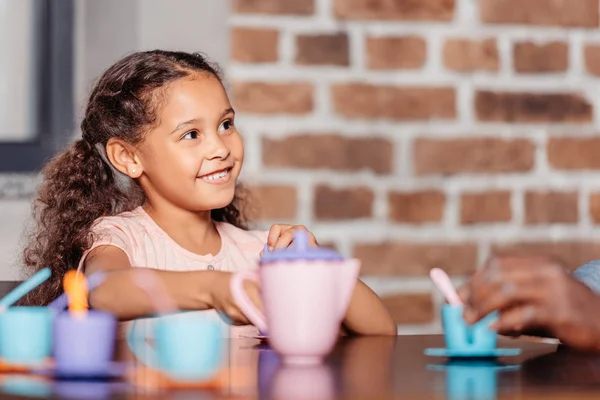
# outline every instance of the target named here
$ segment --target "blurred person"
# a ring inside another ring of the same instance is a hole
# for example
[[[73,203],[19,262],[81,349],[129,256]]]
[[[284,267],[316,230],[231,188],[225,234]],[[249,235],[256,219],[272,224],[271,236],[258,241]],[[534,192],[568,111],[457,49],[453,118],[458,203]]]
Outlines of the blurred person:
[[[600,309],[600,296],[586,285],[586,281],[593,285],[598,281],[590,279],[588,274],[595,264],[585,267],[572,274],[569,269],[557,260],[544,257],[497,257],[489,260],[483,268],[477,271],[458,292],[465,303],[464,318],[470,323],[476,322],[491,312],[499,310],[499,318],[491,327],[500,333],[514,336],[524,334],[557,338],[566,346],[583,351],[600,352],[600,320],[596,315]]]

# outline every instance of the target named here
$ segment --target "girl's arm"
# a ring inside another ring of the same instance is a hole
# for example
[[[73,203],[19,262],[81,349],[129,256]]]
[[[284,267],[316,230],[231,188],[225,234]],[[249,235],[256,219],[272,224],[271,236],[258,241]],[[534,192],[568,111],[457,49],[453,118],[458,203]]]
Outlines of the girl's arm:
[[[349,305],[343,324],[346,331],[351,335],[397,335],[397,327],[395,322],[378,297],[369,287],[360,280],[358,280]]]
[[[132,268],[128,258],[124,252],[115,246],[100,246],[90,252],[85,261],[85,272],[89,275],[99,271],[107,271],[105,282],[90,293],[90,305],[94,308],[111,312],[119,319],[124,320],[152,315],[156,312],[153,303],[147,293],[136,284],[133,275],[139,267]],[[187,271],[183,272],[171,271],[152,270],[168,294],[174,301],[180,310],[198,310],[215,309],[224,313],[231,319],[233,323],[243,325],[249,322],[234,301],[229,290],[229,281],[232,274],[228,272],[214,271]],[[258,287],[248,280],[245,284],[247,293],[256,304],[260,304]]]

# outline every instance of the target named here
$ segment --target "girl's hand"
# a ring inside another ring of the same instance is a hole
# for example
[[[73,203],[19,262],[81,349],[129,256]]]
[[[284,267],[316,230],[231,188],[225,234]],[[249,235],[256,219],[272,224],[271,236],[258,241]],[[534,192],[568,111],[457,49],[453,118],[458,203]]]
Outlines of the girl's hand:
[[[221,271],[213,271],[214,275],[210,296],[211,306],[220,313],[228,317],[229,321],[232,325],[250,325],[251,323],[237,304],[230,291],[230,283],[233,273]],[[246,280],[244,283],[244,289],[250,299],[259,310],[263,310],[260,294],[260,287],[255,281]]]
[[[500,333],[508,332],[513,333],[539,329],[546,330],[568,346],[587,351],[600,351],[600,322],[596,317],[600,304],[600,297],[570,275],[569,271],[556,262],[541,258],[525,258],[505,257],[491,260],[485,267],[476,273],[460,291],[460,295],[465,303],[465,318],[467,322],[474,323],[496,309],[500,312],[499,320],[491,326]]]
[[[293,239],[294,232],[298,230],[303,230],[308,232],[309,236],[309,243],[313,246],[317,246],[318,244],[314,236],[305,226],[299,225],[292,225],[278,224],[272,226],[269,231],[268,238],[267,242],[269,250],[286,248],[292,243]]]

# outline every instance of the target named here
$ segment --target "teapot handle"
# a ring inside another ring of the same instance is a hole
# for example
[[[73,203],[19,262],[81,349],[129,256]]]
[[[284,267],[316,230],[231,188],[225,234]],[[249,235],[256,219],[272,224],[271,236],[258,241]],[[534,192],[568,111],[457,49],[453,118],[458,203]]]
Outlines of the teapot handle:
[[[230,289],[233,297],[240,308],[251,322],[263,333],[267,333],[267,325],[265,316],[252,302],[249,298],[243,286],[243,282],[246,280],[252,280],[258,283],[260,283],[259,275],[257,271],[242,271],[233,275],[233,276],[230,282]]]

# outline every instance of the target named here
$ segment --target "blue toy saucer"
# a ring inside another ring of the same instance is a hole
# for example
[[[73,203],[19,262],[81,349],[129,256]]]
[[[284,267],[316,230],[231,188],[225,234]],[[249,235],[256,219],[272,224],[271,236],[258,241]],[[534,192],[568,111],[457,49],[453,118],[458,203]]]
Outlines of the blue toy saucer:
[[[121,378],[126,372],[128,364],[121,362],[112,362],[101,368],[76,368],[70,369],[48,368],[33,370],[34,373],[60,379],[85,379],[101,380]]]
[[[494,358],[501,357],[516,356],[521,353],[521,349],[517,348],[495,348],[487,350],[453,350],[445,348],[429,348],[424,351],[424,355],[430,356],[454,358]]]

